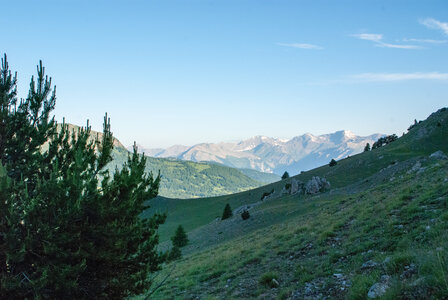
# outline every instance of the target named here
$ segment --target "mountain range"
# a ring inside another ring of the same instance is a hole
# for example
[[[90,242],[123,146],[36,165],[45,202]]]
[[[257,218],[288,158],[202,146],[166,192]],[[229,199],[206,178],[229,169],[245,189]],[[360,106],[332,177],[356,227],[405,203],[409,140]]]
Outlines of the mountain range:
[[[160,173],[162,179],[160,183],[159,195],[167,197],[182,198],[189,198],[206,197],[222,195],[240,192],[279,180],[280,176],[270,173],[265,173],[249,169],[238,169],[211,162],[199,162],[185,161],[169,158],[162,158],[146,157],[146,171],[155,174]],[[118,139],[114,138],[114,148],[112,152],[112,161],[106,166],[112,174],[116,168],[120,169],[127,160],[130,153]],[[101,141],[103,133],[92,130],[90,133],[89,142]],[[72,124],[67,124],[70,131],[78,132],[82,127]],[[62,125],[58,125],[59,131]]]
[[[150,208],[143,213],[143,217],[159,212],[167,212],[167,220],[159,229],[161,251],[172,249],[172,237],[181,224],[190,242],[181,250],[183,258],[166,264],[156,276],[163,285],[153,295],[155,299],[417,299],[447,299],[448,293],[448,156],[448,108],[442,108],[423,121],[412,125],[404,135],[388,144],[339,160],[335,166],[325,165],[276,182],[240,193],[211,198],[191,199],[171,199],[160,197],[148,201]],[[222,221],[223,210],[229,205],[234,215]],[[338,137],[347,138],[346,132]],[[173,278],[164,282],[162,278]],[[348,140],[357,140],[349,136]],[[314,186],[314,191],[307,189]]]
[[[347,130],[343,130],[332,133],[316,136],[308,133],[287,140],[263,136],[257,136],[235,143],[222,142],[218,143],[202,143],[191,146],[175,145],[165,149],[161,148],[150,149],[140,146],[139,150],[152,157],[169,158],[198,162],[212,162],[239,169],[249,169],[281,175],[286,171],[291,174],[297,174],[302,171],[306,171],[328,163],[332,159],[338,160],[362,152],[367,142],[372,144],[385,134],[377,134],[366,136],[358,136]]]

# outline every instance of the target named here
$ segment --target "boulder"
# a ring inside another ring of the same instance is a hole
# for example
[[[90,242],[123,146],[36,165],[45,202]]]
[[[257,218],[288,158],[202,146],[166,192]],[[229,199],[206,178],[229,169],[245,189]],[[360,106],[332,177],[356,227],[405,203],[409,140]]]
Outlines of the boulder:
[[[375,262],[371,260],[368,261],[362,264],[361,269],[369,269],[374,268],[378,266],[378,263]]]
[[[308,194],[316,194],[330,188],[330,183],[324,178],[322,178],[318,176],[313,176],[305,185],[305,193]]]
[[[367,297],[371,299],[377,298],[383,296],[386,292],[389,287],[390,276],[386,275],[384,275],[381,277],[381,281],[372,285],[368,292]]]
[[[303,182],[297,180],[293,178],[291,181],[291,189],[290,191],[291,195],[298,194],[296,193],[302,192],[303,186]]]
[[[444,153],[444,152],[440,150],[438,151],[437,151],[431,154],[429,157],[435,159],[443,160],[447,160],[448,158]]]

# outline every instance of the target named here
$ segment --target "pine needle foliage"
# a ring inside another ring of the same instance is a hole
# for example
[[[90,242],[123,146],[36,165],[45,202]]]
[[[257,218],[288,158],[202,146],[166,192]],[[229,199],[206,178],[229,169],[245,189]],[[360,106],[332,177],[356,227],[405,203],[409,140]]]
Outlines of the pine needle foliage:
[[[285,171],[281,178],[282,180],[286,179],[290,177],[289,173],[286,171]]]
[[[179,225],[177,229],[176,230],[175,235],[171,238],[173,245],[173,246],[181,248],[187,245],[189,241],[186,233],[182,225]]]
[[[222,217],[221,219],[224,220],[229,218],[233,216],[233,213],[231,208],[229,204],[227,203],[225,207],[223,212]]]
[[[103,298],[118,299],[141,293],[149,288],[151,280],[148,274],[159,270],[164,256],[155,250],[158,243],[157,228],[165,221],[165,216],[157,214],[147,219],[139,217],[145,208],[145,201],[157,195],[160,177],[145,173],[145,157],[138,155],[136,147],[123,167],[111,174],[104,168],[111,159],[113,143],[109,117],[105,116],[102,140],[90,141],[90,124],[76,131],[70,131],[64,122],[59,132],[51,113],[55,106],[56,93],[40,61],[36,78],[31,79],[29,94],[26,99],[17,100],[16,75],[12,75],[5,55],[2,61],[0,76],[0,259],[0,299],[44,299],[90,299]]]

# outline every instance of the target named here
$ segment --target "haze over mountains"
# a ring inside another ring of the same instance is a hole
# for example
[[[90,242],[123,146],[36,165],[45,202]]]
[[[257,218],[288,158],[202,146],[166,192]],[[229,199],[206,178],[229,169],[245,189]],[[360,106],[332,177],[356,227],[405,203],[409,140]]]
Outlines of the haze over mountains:
[[[281,175],[284,171],[288,171],[291,175],[326,164],[332,159],[341,159],[362,152],[367,142],[371,144],[379,139],[384,134],[373,134],[365,137],[359,136],[347,130],[343,130],[332,133],[316,136],[309,133],[287,140],[262,136],[257,136],[235,143],[202,143],[190,147],[181,145],[177,145],[167,148],[146,149],[140,145],[139,149],[148,156],[164,158],[172,157],[177,159],[198,162],[213,162],[240,169],[249,169]]]

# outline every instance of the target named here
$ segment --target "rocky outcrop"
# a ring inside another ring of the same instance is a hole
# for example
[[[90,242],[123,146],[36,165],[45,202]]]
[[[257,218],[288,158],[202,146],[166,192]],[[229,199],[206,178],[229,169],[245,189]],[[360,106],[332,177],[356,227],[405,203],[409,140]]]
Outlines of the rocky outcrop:
[[[330,182],[325,179],[318,176],[314,176],[304,184],[302,181],[292,178],[290,182],[286,184],[282,191],[282,195],[306,194],[313,195],[324,191],[330,189]]]
[[[303,182],[300,181],[293,178],[291,181],[291,189],[290,193],[293,195],[298,193],[302,191],[303,189]]]
[[[438,151],[437,151],[431,154],[429,157],[435,159],[443,160],[447,160],[448,158],[444,153],[444,152],[440,150]]]
[[[325,179],[318,176],[313,176],[311,180],[308,181],[305,185],[305,193],[311,195],[319,193],[324,191],[330,188],[330,182]]]

